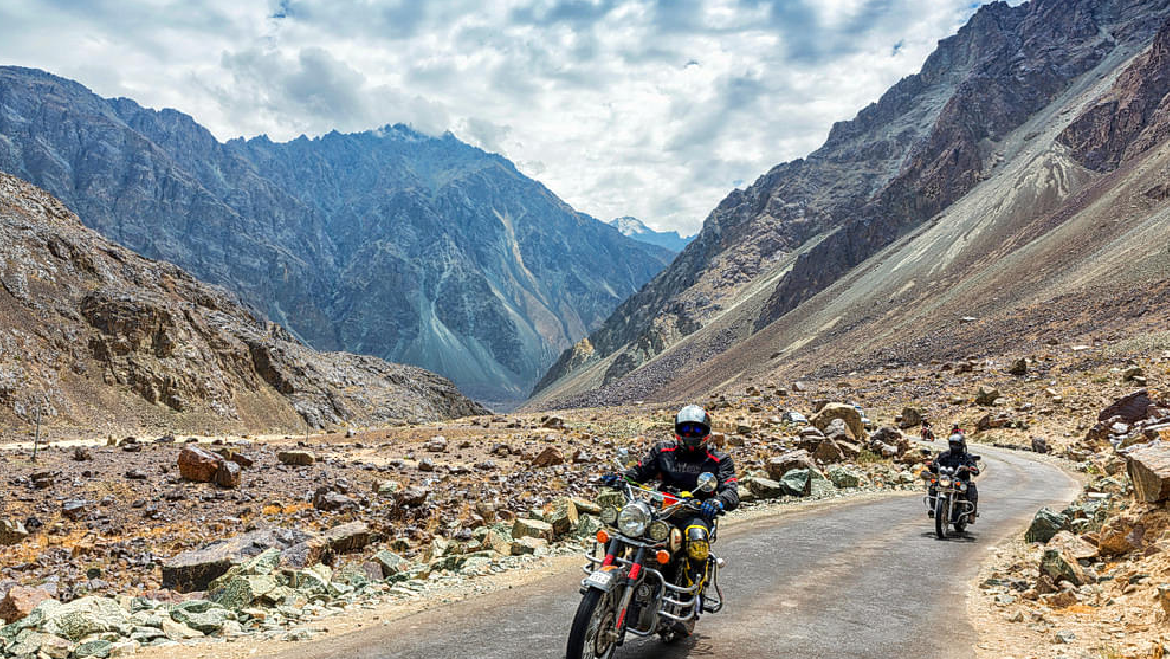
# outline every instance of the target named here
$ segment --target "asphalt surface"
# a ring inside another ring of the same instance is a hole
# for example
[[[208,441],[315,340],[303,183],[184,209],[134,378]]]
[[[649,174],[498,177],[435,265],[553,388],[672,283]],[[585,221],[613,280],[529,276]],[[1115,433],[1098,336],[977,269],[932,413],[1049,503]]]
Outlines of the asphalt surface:
[[[719,578],[728,603],[720,614],[704,614],[693,637],[673,645],[629,636],[616,659],[680,659],[684,657],[969,657],[976,635],[965,614],[968,588],[991,549],[1009,534],[1021,531],[1041,506],[1065,504],[1077,494],[1077,483],[1056,468],[1010,452],[985,452],[983,477],[978,478],[981,516],[964,537],[937,541],[919,493],[808,510],[727,528],[713,549],[728,561]],[[280,659],[421,659],[425,658],[526,659],[563,657],[571,620],[579,600],[580,570],[548,577],[538,582],[410,616],[385,627],[300,646]]]

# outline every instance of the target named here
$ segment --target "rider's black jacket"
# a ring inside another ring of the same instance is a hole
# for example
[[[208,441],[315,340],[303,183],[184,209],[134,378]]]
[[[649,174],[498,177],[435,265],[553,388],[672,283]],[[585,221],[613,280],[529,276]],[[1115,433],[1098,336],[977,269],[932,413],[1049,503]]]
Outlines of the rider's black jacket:
[[[722,501],[724,511],[734,510],[739,505],[738,486],[732,458],[724,453],[710,449],[689,450],[672,442],[667,442],[653,448],[649,454],[623,475],[639,484],[656,479],[662,482],[663,487],[693,492],[699,475],[704,472],[710,472],[716,475],[718,485],[714,495]],[[706,494],[694,492],[696,498],[706,498]]]
[[[940,454],[932,463],[930,468],[932,472],[938,473],[940,466],[952,467],[957,469],[960,466],[966,466],[970,469],[967,475],[963,479],[979,475],[979,470],[976,462],[974,458],[971,454],[964,451],[960,452],[956,452],[948,450]]]

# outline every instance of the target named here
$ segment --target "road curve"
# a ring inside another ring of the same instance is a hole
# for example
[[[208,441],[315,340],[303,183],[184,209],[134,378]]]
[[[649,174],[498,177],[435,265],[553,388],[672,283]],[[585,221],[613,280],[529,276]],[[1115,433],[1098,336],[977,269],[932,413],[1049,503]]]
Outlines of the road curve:
[[[728,528],[715,549],[729,561],[720,578],[728,601],[723,613],[704,615],[691,639],[667,647],[655,639],[629,638],[616,659],[680,659],[684,657],[969,657],[977,636],[966,619],[966,592],[987,552],[1009,534],[1020,531],[1039,507],[1069,502],[1077,493],[1077,483],[1055,467],[1012,453],[978,449],[984,457],[985,473],[980,479],[981,517],[964,538],[937,541],[919,495],[871,500],[806,511]],[[578,571],[549,577],[536,583],[409,616],[384,627],[302,645],[277,659],[530,659],[563,657],[570,622],[580,597],[577,588],[582,574]]]

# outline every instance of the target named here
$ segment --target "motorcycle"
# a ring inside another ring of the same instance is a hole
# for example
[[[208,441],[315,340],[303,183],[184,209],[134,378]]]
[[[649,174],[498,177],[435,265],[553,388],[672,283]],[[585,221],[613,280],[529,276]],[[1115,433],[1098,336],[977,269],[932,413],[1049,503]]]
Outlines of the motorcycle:
[[[664,642],[671,642],[690,635],[701,612],[716,613],[723,608],[723,595],[718,583],[718,572],[725,562],[710,552],[709,543],[715,540],[718,525],[716,519],[711,525],[708,542],[684,542],[683,532],[667,520],[678,514],[697,513],[702,503],[689,492],[661,492],[625,481],[622,485],[625,502],[623,508],[605,507],[600,516],[603,527],[597,534],[593,551],[585,556],[589,562],[583,569],[587,576],[581,583],[582,598],[573,620],[566,649],[566,659],[610,659],[629,633],[646,638],[658,633]],[[696,492],[711,493],[717,488],[715,474],[704,472],[698,478]]]
[[[938,539],[946,539],[948,526],[953,526],[956,533],[964,533],[975,509],[974,505],[964,497],[969,485],[961,479],[969,467],[961,466],[957,468],[942,466],[937,473],[927,470],[923,472],[923,478],[928,480],[928,494],[923,500],[929,511],[933,511],[935,530]]]

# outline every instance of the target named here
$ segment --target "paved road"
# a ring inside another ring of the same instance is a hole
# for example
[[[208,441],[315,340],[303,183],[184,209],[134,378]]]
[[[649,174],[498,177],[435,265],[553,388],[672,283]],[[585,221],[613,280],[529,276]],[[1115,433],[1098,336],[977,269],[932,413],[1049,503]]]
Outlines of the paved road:
[[[669,647],[654,639],[629,638],[616,659],[680,659],[684,657],[969,657],[976,636],[965,618],[967,588],[990,549],[1008,534],[1020,531],[1039,507],[1070,501],[1077,484],[1057,469],[1009,452],[983,452],[986,469],[979,481],[982,515],[964,538],[937,541],[919,496],[896,497],[817,509],[726,529],[716,548],[729,562],[720,577],[728,602],[722,613],[703,617],[693,638]],[[563,657],[569,624],[578,602],[579,571],[550,577],[543,581],[411,616],[385,627],[302,646],[280,659],[458,659],[530,659]],[[950,642],[944,647],[935,640],[940,626]]]

